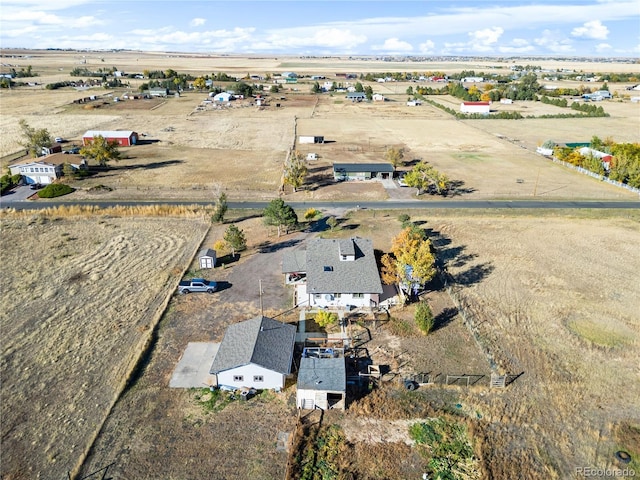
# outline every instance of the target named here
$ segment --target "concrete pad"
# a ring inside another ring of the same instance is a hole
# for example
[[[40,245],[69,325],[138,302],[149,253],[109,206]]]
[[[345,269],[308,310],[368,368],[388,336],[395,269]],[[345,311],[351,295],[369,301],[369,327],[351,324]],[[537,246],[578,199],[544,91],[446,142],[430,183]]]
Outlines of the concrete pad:
[[[220,343],[200,342],[190,342],[185,350],[174,371],[169,384],[169,388],[201,388],[213,385],[217,385],[217,380],[216,376],[209,373],[213,360],[219,349]]]

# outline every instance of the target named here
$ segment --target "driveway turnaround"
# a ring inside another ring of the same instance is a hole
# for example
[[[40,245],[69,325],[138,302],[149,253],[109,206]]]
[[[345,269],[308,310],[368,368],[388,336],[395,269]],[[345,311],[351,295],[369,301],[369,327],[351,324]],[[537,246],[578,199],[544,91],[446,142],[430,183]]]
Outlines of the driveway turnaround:
[[[221,343],[199,342],[190,342],[187,346],[173,373],[172,377],[169,383],[169,387],[174,388],[204,388],[208,386],[215,386],[217,383],[216,376],[209,374],[209,370]]]

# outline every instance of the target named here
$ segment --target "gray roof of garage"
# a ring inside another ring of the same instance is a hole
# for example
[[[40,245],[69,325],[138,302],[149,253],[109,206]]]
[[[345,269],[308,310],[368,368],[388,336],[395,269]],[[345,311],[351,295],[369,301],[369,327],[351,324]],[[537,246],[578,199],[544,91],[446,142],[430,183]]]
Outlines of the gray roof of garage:
[[[347,173],[360,172],[394,172],[394,168],[392,164],[388,163],[334,163],[333,168],[334,172],[343,172]]]
[[[302,249],[300,250],[296,250],[292,252],[285,252],[283,256],[282,267],[282,273],[305,272],[306,270],[306,250]]]
[[[252,319],[229,326],[226,331],[218,351],[211,366],[210,373],[214,374],[244,365],[255,364],[270,370],[283,374],[290,374],[296,331],[296,327],[290,324],[286,324],[267,317],[259,316]]]

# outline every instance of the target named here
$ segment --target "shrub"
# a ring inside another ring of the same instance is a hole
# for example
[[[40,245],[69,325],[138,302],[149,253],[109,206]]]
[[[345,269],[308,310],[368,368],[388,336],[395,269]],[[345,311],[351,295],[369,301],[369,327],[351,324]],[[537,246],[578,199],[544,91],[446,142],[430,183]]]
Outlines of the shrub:
[[[336,313],[331,312],[324,310],[322,310],[317,313],[315,317],[315,321],[319,326],[324,328],[334,324],[338,322],[338,317]]]
[[[304,218],[305,220],[310,221],[314,219],[319,216],[321,212],[318,210],[314,208],[309,208],[304,214]]]
[[[71,193],[75,191],[75,189],[67,185],[63,184],[49,184],[36,194],[41,198],[52,198],[62,196]]]
[[[430,307],[426,302],[421,302],[416,306],[415,319],[416,323],[419,329],[426,335],[430,333],[434,325],[434,317]]]

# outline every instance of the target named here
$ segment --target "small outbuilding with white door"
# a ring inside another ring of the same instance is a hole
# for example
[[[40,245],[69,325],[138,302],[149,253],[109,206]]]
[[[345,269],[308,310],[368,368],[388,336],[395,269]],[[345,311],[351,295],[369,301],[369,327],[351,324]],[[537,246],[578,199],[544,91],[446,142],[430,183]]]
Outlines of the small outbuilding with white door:
[[[311,144],[324,143],[324,136],[299,136],[299,143],[302,144]]]
[[[216,251],[209,248],[205,248],[200,251],[198,255],[199,261],[200,269],[210,269],[215,267],[216,259]]]

